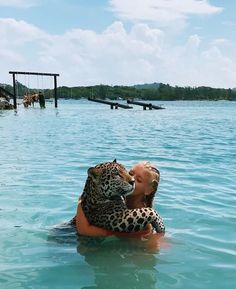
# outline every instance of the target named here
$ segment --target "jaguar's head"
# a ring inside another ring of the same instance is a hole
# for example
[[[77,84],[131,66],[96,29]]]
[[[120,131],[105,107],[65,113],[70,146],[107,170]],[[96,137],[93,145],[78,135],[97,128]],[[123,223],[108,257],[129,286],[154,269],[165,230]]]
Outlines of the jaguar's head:
[[[106,198],[111,199],[114,197],[126,196],[131,194],[134,190],[135,186],[135,182],[134,178],[130,175],[123,165],[117,163],[115,159],[113,162],[108,162],[97,165],[88,169],[88,175],[91,179],[94,184],[97,193],[101,195]]]

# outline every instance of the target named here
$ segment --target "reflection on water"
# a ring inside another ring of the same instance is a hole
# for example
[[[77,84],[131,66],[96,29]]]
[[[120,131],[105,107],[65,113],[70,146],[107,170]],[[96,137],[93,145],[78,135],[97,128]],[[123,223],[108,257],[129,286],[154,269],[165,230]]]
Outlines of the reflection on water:
[[[108,288],[128,288],[134,288],[139,289],[150,288],[148,289],[156,288],[157,278],[157,266],[159,261],[157,252],[153,253],[146,251],[142,241],[125,238],[119,239],[115,237],[103,238],[92,238],[77,235],[74,227],[67,223],[54,227],[50,232],[48,239],[49,242],[54,242],[58,244],[69,244],[75,246],[78,254],[84,257],[84,260],[89,266],[92,271],[93,279],[90,275],[90,283],[92,279],[95,284],[79,287],[84,289],[93,288],[101,289]]]
[[[118,239],[113,241],[108,241],[103,244],[95,246],[91,246],[82,245],[79,243],[77,248],[79,253],[85,257],[85,261],[90,265],[94,272],[95,281],[94,279],[95,286],[85,287],[83,288],[111,288],[111,283],[113,288],[148,288],[156,288],[157,278],[157,272],[155,268],[158,261],[157,257],[154,254],[146,253],[139,248],[128,247],[127,242],[122,242]]]

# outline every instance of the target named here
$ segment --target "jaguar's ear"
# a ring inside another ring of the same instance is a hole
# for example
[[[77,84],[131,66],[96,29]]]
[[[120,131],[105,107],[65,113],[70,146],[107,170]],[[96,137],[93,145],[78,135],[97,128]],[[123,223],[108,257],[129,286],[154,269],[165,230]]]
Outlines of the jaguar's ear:
[[[94,167],[91,167],[89,168],[87,174],[88,172],[88,176],[89,176],[94,180],[92,181],[96,181],[96,180],[99,174],[99,170],[98,169]]]
[[[112,161],[115,163],[117,163],[117,160],[115,159]]]

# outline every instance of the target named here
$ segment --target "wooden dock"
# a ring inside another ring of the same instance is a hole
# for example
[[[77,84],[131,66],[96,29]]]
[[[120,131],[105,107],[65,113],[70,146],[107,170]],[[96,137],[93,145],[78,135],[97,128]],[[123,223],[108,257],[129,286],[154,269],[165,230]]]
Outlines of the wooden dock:
[[[148,103],[136,101],[130,100],[128,98],[127,102],[128,104],[132,104],[136,105],[143,106],[143,110],[146,110],[148,108],[149,110],[156,109],[156,110],[165,109],[165,108],[161,106],[153,105],[152,103]]]
[[[113,109],[118,109],[119,107],[125,109],[132,109],[133,107],[128,105],[122,104],[115,102],[99,99],[88,97],[88,100],[91,101],[100,103],[110,105],[110,108]]]

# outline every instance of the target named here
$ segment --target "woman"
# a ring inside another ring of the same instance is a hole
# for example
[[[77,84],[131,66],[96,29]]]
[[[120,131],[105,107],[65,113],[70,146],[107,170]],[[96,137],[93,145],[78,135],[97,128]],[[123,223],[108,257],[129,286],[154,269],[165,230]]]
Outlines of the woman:
[[[135,181],[135,188],[134,192],[130,195],[126,197],[126,201],[127,207],[131,209],[135,208],[152,207],[153,200],[158,187],[160,176],[159,172],[151,163],[147,162],[140,162],[131,169],[129,173],[134,177]],[[143,231],[132,233],[119,232],[115,232],[91,225],[89,223],[85,216],[80,203],[78,205],[76,217],[76,227],[79,234],[89,236],[109,236],[114,235],[120,237],[142,237],[149,239],[153,239],[152,228],[150,224],[146,226],[145,230]],[[156,235],[160,237],[160,233]]]

